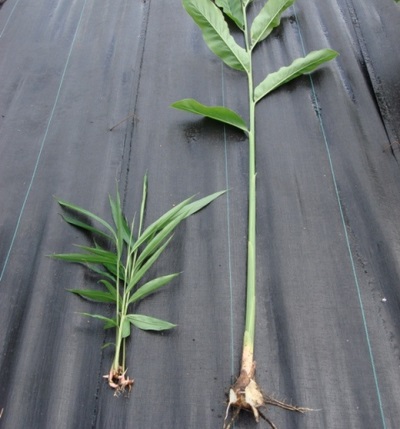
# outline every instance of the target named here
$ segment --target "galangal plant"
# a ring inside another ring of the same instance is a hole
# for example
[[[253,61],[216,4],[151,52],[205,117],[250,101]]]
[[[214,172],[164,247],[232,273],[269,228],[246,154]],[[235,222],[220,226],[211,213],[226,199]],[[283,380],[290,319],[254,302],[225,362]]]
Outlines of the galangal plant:
[[[69,214],[61,215],[66,222],[92,235],[93,239],[93,246],[77,245],[81,253],[67,253],[50,255],[55,259],[82,264],[99,276],[99,289],[70,289],[69,291],[87,300],[114,305],[115,309],[113,318],[102,315],[85,313],[83,315],[104,321],[104,329],[115,329],[115,342],[106,344],[114,346],[115,350],[113,361],[109,373],[105,377],[117,395],[126,389],[130,391],[134,381],[127,376],[126,357],[126,342],[130,335],[132,326],[144,330],[161,331],[168,330],[177,326],[169,322],[148,316],[131,312],[132,306],[162,288],[179,275],[179,272],[143,281],[149,270],[163,252],[172,239],[173,231],[182,221],[203,208],[225,192],[218,192],[198,200],[193,201],[192,197],[175,206],[143,230],[146,207],[147,193],[147,176],[144,177],[142,198],[137,228],[134,219],[130,225],[123,213],[118,192],[115,200],[110,198],[113,225],[98,216],[83,208],[62,200],[56,200]]]
[[[284,84],[306,73],[310,73],[322,64],[337,57],[337,52],[329,49],[324,49],[311,52],[304,57],[294,60],[290,65],[268,75],[255,86],[253,79],[253,64],[252,55],[258,44],[268,37],[280,23],[282,13],[293,4],[295,0],[269,0],[262,8],[249,26],[247,12],[251,0],[183,0],[184,7],[200,29],[207,46],[228,66],[247,75],[249,119],[248,123],[237,113],[223,106],[207,106],[193,99],[186,99],[173,103],[172,107],[214,119],[242,130],[248,136],[249,152],[248,224],[247,277],[246,304],[246,314],[240,375],[230,390],[228,407],[225,419],[225,427],[229,428],[242,409],[251,411],[258,422],[261,414],[271,427],[275,427],[271,421],[261,413],[260,408],[273,405],[292,411],[303,412],[307,410],[278,401],[262,392],[255,380],[254,344],[256,308],[256,149],[255,110],[256,104],[273,91]],[[228,23],[238,28],[243,34],[243,46],[237,43],[230,33]],[[226,421],[230,407],[236,408],[231,421]]]

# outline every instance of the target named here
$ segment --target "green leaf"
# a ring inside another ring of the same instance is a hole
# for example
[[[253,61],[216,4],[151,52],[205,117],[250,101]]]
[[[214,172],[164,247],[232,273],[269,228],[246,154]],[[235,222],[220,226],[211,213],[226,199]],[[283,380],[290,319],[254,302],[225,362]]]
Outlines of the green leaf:
[[[70,292],[80,296],[81,297],[85,299],[87,299],[91,301],[103,303],[115,303],[116,301],[115,296],[114,296],[109,292],[98,291],[92,290],[68,289],[66,289]]]
[[[94,314],[86,313],[81,313],[82,315],[100,320],[104,322],[105,322],[104,329],[108,329],[112,327],[117,327],[117,323],[116,323],[115,319],[108,318],[103,316]]]
[[[269,0],[264,6],[261,10],[257,17],[255,18],[251,27],[251,42],[252,48],[259,42],[265,39],[272,31],[275,27],[279,26],[281,18],[281,14],[289,7],[293,4],[295,0]]]
[[[99,256],[106,262],[115,263],[116,265],[117,261],[117,255],[113,252],[104,249],[99,246],[94,247],[81,245],[76,245],[79,249],[86,250],[88,253]]]
[[[171,107],[203,116],[220,121],[227,124],[238,128],[246,132],[248,131],[247,125],[243,119],[235,112],[225,107],[219,106],[208,106],[204,105],[193,99],[183,99],[173,103]]]
[[[185,216],[186,218],[199,211],[205,207],[213,201],[222,195],[226,193],[225,189],[224,191],[219,191],[202,198],[191,203],[186,207],[186,214]]]
[[[130,321],[127,316],[121,318],[121,325],[120,330],[121,328],[121,334],[122,338],[126,338],[130,336],[130,329],[131,331],[130,325]]]
[[[234,69],[248,72],[250,68],[250,58],[247,52],[235,42],[234,38],[230,34],[228,26],[220,9],[212,1],[183,0],[183,6],[202,31],[203,37],[210,50],[216,54],[226,64]]]
[[[61,214],[61,216],[64,220],[65,221],[70,224],[77,227],[88,231],[105,237],[111,240],[114,240],[111,236],[104,232],[84,222],[67,215],[63,214]]]
[[[180,274],[178,273],[165,276],[154,279],[148,282],[142,286],[133,294],[129,300],[128,304],[130,304],[140,300],[146,297],[155,292],[170,282]]]
[[[150,330],[159,331],[168,330],[173,328],[177,325],[162,320],[147,316],[135,314],[131,314],[126,316],[129,320],[131,324],[142,330]]]
[[[155,253],[162,243],[172,232],[181,222],[185,217],[182,213],[181,216],[175,218],[156,234],[141,252],[139,257],[136,263],[140,267],[145,260],[150,257]]]
[[[99,282],[104,285],[108,291],[114,298],[116,301],[117,292],[115,287],[108,281],[104,279]]]
[[[137,272],[135,272],[131,279],[130,279],[128,283],[127,292],[129,293],[132,289],[137,283],[145,274],[156,261],[161,254],[165,249],[169,243],[172,238],[171,236],[153,255],[149,258]]]
[[[120,243],[120,250],[122,253],[122,241],[123,239],[126,243],[130,243],[132,234],[127,221],[122,211],[120,196],[117,190],[117,195],[114,201],[111,197],[109,197],[110,205],[114,223],[117,229],[117,233],[118,243]]]
[[[84,215],[96,221],[102,225],[111,232],[114,237],[115,237],[115,232],[113,228],[105,221],[98,216],[94,214],[89,211],[78,206],[63,200],[59,199],[56,198],[57,202],[63,207],[65,207],[68,209]]]
[[[183,208],[189,204],[189,203],[194,197],[190,197],[171,209],[151,224],[145,230],[140,236],[134,245],[132,250],[135,250],[151,237],[155,235],[157,232],[163,228],[176,217]]]
[[[102,264],[104,265],[110,262],[109,257],[89,254],[71,253],[66,253],[62,254],[54,254],[49,256],[55,259],[62,260],[75,263],[88,264]]]
[[[138,236],[142,235],[141,234],[143,224],[147,201],[148,178],[147,173],[146,172],[143,180],[142,191],[142,197],[140,213],[140,219],[139,223]]]
[[[244,28],[244,20],[241,2],[240,0],[215,0],[216,5],[223,9],[223,11],[230,19],[234,21],[239,28],[243,30]]]
[[[262,98],[280,86],[306,73],[310,73],[322,64],[335,58],[338,54],[337,52],[329,49],[324,49],[310,52],[306,57],[296,59],[289,67],[283,67],[276,72],[270,74],[255,88],[254,95],[254,101],[257,102]]]

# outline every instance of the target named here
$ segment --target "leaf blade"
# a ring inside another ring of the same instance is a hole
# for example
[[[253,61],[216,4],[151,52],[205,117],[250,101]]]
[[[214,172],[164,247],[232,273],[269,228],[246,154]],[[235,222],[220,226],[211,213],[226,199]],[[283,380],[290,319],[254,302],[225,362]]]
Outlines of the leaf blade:
[[[251,49],[258,43],[266,38],[280,23],[281,18],[281,14],[289,7],[293,4],[295,0],[269,0],[263,7],[260,12],[254,20],[251,27]]]
[[[201,103],[193,99],[189,98],[180,100],[171,104],[171,107],[213,119],[222,122],[240,129],[245,132],[249,132],[247,126],[244,120],[237,113],[232,110],[222,106],[208,106]]]
[[[148,282],[142,286],[131,296],[129,300],[129,304],[136,302],[152,294],[170,282],[180,274],[178,273],[164,276],[152,280]]]
[[[216,0],[215,2],[217,6],[219,6],[223,11],[240,29],[244,30],[244,20],[243,13],[241,5],[241,1],[233,0]]]
[[[114,303],[116,302],[116,298],[109,292],[100,291],[84,289],[68,289],[66,290],[70,292],[90,301],[102,303]]]
[[[142,330],[147,330],[162,331],[171,329],[176,327],[177,325],[171,323],[166,321],[148,316],[141,315],[137,314],[130,314],[126,316],[130,323]]]
[[[306,55],[306,57],[298,58],[292,62],[289,66],[280,68],[278,71],[270,74],[255,88],[254,95],[254,101],[257,102],[268,94],[282,85],[302,75],[313,71],[322,64],[335,58],[339,54],[335,51],[330,49],[320,49],[322,50],[313,51]]]
[[[227,24],[221,11],[213,2],[209,1],[183,0],[183,6],[196,23],[202,32],[204,39],[210,50],[229,66],[234,69],[248,72],[250,68],[250,61],[248,53],[241,47],[236,42],[231,35]]]

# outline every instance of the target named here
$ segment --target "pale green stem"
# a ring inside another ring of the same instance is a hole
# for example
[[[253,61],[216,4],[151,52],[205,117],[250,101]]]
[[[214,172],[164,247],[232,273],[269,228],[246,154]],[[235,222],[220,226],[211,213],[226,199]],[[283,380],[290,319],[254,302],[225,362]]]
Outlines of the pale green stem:
[[[249,111],[249,130],[248,134],[249,144],[249,184],[248,207],[248,239],[247,262],[247,276],[246,299],[246,314],[244,342],[243,346],[252,354],[254,349],[256,305],[256,158],[255,135],[255,103],[253,97],[254,88],[253,81],[251,51],[247,23],[246,9],[244,6],[243,10],[245,25],[244,33],[245,37],[246,50],[250,56],[250,68],[247,73],[248,79]]]

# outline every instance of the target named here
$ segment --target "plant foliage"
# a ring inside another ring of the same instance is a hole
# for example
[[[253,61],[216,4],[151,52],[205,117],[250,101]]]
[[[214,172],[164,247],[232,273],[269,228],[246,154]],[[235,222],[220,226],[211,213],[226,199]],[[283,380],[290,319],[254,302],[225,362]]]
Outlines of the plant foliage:
[[[144,278],[170,242],[174,231],[183,220],[200,210],[224,193],[224,190],[195,201],[192,197],[175,206],[144,229],[147,194],[147,176],[144,176],[141,205],[138,225],[136,228],[134,219],[130,224],[123,213],[118,191],[115,199],[109,198],[113,223],[111,224],[88,210],[63,200],[57,199],[61,207],[67,211],[61,216],[69,224],[81,230],[89,232],[93,237],[93,246],[78,245],[79,252],[71,253],[52,254],[53,259],[82,264],[95,273],[99,279],[99,289],[69,289],[70,292],[90,301],[115,305],[115,314],[112,318],[97,314],[84,313],[84,315],[102,321],[105,329],[115,328],[115,354],[112,366],[108,376],[109,384],[119,392],[132,385],[133,381],[125,377],[126,370],[125,359],[125,341],[130,335],[132,326],[144,330],[161,331],[175,328],[174,324],[157,318],[131,312],[131,307],[150,295],[158,291],[177,277],[179,273],[165,275],[143,282]]]
[[[255,363],[253,359],[255,328],[256,290],[256,156],[255,133],[255,107],[259,101],[281,86],[302,75],[313,72],[318,67],[336,57],[338,53],[330,49],[322,49],[311,52],[304,57],[297,58],[291,63],[268,75],[255,86],[253,82],[253,51],[259,43],[265,40],[281,22],[283,12],[294,4],[294,0],[268,0],[261,9],[250,25],[248,24],[247,9],[253,0],[183,0],[183,6],[201,30],[205,43],[227,66],[246,74],[248,83],[249,117],[248,124],[235,112],[228,108],[219,106],[207,106],[193,99],[185,99],[173,103],[172,107],[214,119],[238,128],[247,134],[249,145],[249,176],[248,221],[247,277],[246,298],[246,316],[241,369],[240,376],[230,390],[228,412],[230,407],[236,407],[235,418],[241,409],[251,410],[256,420],[261,416],[273,427],[275,426],[261,413],[260,409],[268,404],[275,405],[292,411],[305,412],[303,408],[291,406],[273,399],[263,394],[254,379],[255,373]],[[229,22],[233,22],[243,35],[243,48],[232,36],[229,30]],[[226,428],[230,428],[234,418],[226,424]]]

